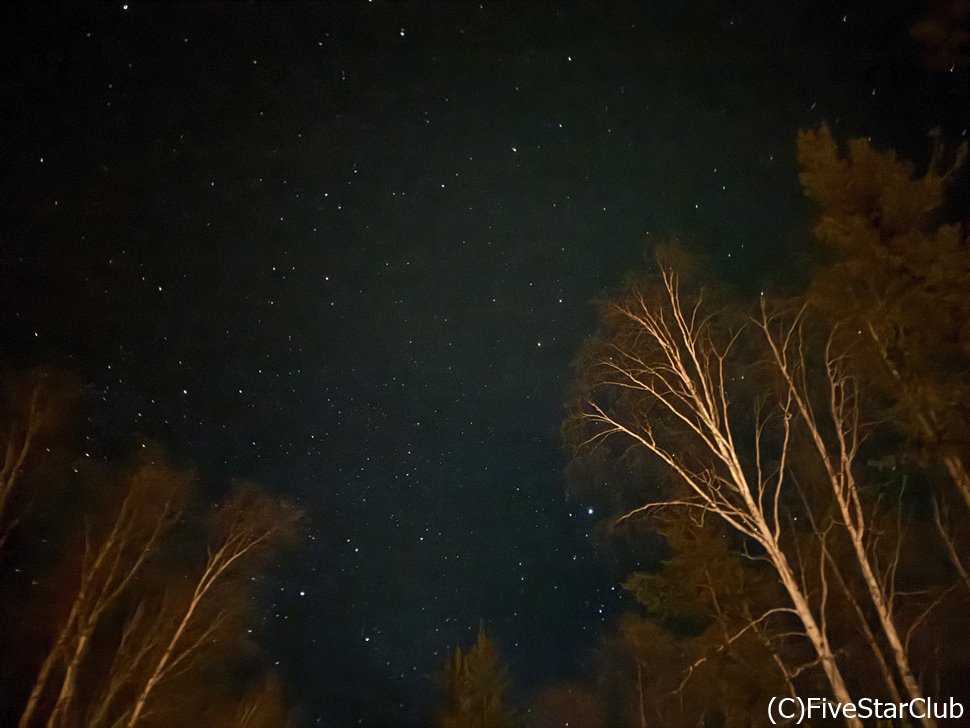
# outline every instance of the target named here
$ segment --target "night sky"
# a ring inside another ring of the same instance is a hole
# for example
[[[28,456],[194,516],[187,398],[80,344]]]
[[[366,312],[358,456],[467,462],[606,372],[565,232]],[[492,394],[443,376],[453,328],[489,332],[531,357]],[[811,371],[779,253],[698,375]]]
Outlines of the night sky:
[[[925,71],[906,33],[919,3],[756,2],[520,3],[153,4],[135,1],[0,9],[0,364],[11,370],[46,362],[74,371],[91,385],[85,447],[93,457],[116,456],[153,439],[200,468],[211,488],[245,476],[297,501],[310,517],[309,536],[272,571],[256,631],[307,725],[425,725],[434,704],[437,676],[448,647],[471,638],[482,617],[511,667],[519,692],[578,673],[622,607],[618,573],[593,545],[600,505],[567,494],[559,432],[574,356],[597,320],[592,302],[641,264],[655,241],[676,235],[710,255],[721,277],[740,286],[791,284],[808,263],[809,206],[802,200],[793,156],[796,131],[827,119],[842,140],[857,135],[925,161],[931,127],[958,141],[970,123],[969,74]]]

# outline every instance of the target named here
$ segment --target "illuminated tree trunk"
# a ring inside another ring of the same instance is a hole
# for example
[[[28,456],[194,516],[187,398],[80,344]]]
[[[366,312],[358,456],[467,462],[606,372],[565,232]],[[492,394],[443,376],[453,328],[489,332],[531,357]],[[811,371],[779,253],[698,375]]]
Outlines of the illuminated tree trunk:
[[[683,306],[675,272],[662,267],[659,300],[647,300],[639,293],[626,303],[614,305],[610,311],[630,330],[627,337],[609,341],[591,365],[589,386],[582,418],[596,430],[583,444],[590,444],[618,434],[640,444],[676,473],[692,493],[687,499],[647,504],[626,514],[620,521],[657,507],[686,507],[717,515],[740,534],[760,544],[789,597],[791,607],[786,609],[798,619],[837,701],[846,703],[852,700],[825,631],[811,605],[804,586],[790,564],[781,544],[783,529],[779,506],[791,433],[792,397],[778,403],[775,421],[781,422],[781,461],[769,471],[762,462],[761,443],[767,421],[760,418],[755,427],[756,473],[750,480],[744,470],[729,415],[729,398],[725,380],[725,363],[731,342],[718,349],[710,322],[701,309],[700,298],[687,307]],[[645,401],[614,414],[595,400],[596,393],[602,389],[631,393]],[[663,414],[680,427],[670,444],[659,439],[652,418]],[[859,719],[845,718],[850,728],[863,728]],[[684,455],[701,450],[704,456]],[[824,618],[824,598],[819,607]]]
[[[639,719],[639,728],[648,728],[648,725],[646,717],[645,697],[643,687],[643,667],[641,662],[637,660],[638,699]]]
[[[839,359],[831,352],[831,341],[826,350],[826,376],[828,388],[827,413],[834,427],[836,445],[832,454],[823,437],[805,387],[802,383],[805,364],[802,348],[801,322],[797,318],[783,337],[776,338],[772,333],[769,319],[762,304],[761,326],[773,354],[775,363],[824,467],[829,486],[842,518],[842,526],[849,539],[853,552],[903,686],[909,698],[918,700],[924,697],[911,668],[908,655],[897,627],[891,603],[894,595],[888,594],[876,574],[867,547],[867,516],[853,471],[861,437],[859,402],[860,393],[853,380],[842,371]],[[920,720],[926,728],[934,728],[936,724],[930,715]],[[899,557],[888,566],[891,572],[895,570]],[[796,348],[795,353],[790,353],[789,348]]]
[[[45,691],[53,671],[61,658],[66,644],[76,621],[79,605],[76,600],[71,611],[60,632],[53,646],[46,656],[41,666],[18,722],[18,728],[27,728],[33,719],[39,703]]]
[[[20,728],[26,728],[35,717],[38,705],[50,683],[54,668],[66,660],[54,706],[46,724],[50,728],[56,728],[70,723],[70,714],[76,694],[78,673],[89,649],[91,640],[104,615],[127,590],[168,528],[175,522],[180,510],[175,504],[183,496],[184,478],[162,468],[147,466],[138,470],[133,476],[110,529],[97,547],[91,545],[90,534],[86,532],[84,554],[78,590],[70,611],[41,667],[19,721]]]
[[[954,455],[945,455],[943,458],[944,465],[953,482],[968,508],[970,508],[970,476],[962,460],[958,457]]]
[[[222,608],[206,621],[197,635],[190,635],[189,631],[201,620],[200,608],[209,598],[215,586],[226,580],[234,570],[257,552],[270,546],[279,538],[293,532],[299,522],[300,514],[285,503],[260,495],[250,489],[244,489],[219,510],[223,517],[217,537],[217,545],[210,546],[206,565],[196,582],[192,595],[181,610],[174,630],[166,640],[164,636],[164,622],[158,621],[153,633],[143,639],[165,645],[147,672],[145,680],[137,691],[127,723],[127,728],[134,728],[144,717],[148,702],[160,684],[178,669],[183,669],[196,658],[200,650],[217,632],[227,615]]]
[[[175,631],[155,665],[152,672],[136,699],[127,726],[131,728],[138,724],[144,710],[146,703],[161,680],[165,676],[178,646],[197,608],[207,589],[201,589],[201,583],[195,592]]]
[[[66,667],[61,689],[52,712],[47,721],[47,728],[54,728],[69,723],[69,709],[73,702],[76,693],[77,675],[82,661],[87,652],[91,637],[90,630],[86,629],[78,635],[72,656]]]
[[[851,589],[841,574],[841,570],[838,564],[828,551],[823,542],[826,558],[841,587],[845,597],[855,613],[861,630],[878,665],[892,702],[897,703],[903,702],[891,668],[876,637],[871,628],[867,618]],[[816,530],[817,535],[821,542],[824,537]]]
[[[833,695],[837,702],[845,704],[853,702],[836,661],[827,636],[820,627],[807,600],[794,575],[783,552],[779,550],[771,556],[772,562],[777,564],[780,578],[804,627],[806,636],[812,644],[821,666],[831,687]],[[846,724],[855,728],[862,728],[862,723],[857,719],[846,718]]]

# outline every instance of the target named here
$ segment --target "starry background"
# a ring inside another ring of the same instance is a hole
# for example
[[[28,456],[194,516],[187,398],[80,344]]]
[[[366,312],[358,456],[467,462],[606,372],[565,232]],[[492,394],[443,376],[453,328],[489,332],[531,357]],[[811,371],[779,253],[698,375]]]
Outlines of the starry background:
[[[622,606],[617,574],[592,545],[598,505],[567,495],[558,431],[573,356],[595,326],[594,300],[640,263],[654,241],[676,234],[710,255],[723,278],[740,285],[783,284],[805,266],[809,212],[801,199],[794,162],[795,132],[827,118],[841,137],[868,135],[917,159],[927,158],[926,131],[939,123],[950,140],[966,136],[970,113],[967,73],[931,75],[922,69],[906,34],[919,3],[748,2],[518,3],[151,4],[136,1],[0,9],[0,358],[7,369],[51,362],[80,373],[93,391],[86,446],[93,456],[124,452],[146,437],[163,441],[215,483],[247,475],[300,502],[312,520],[307,541],[278,564],[256,630],[307,724],[425,725],[434,704],[437,674],[448,646],[469,639],[483,617],[523,691],[578,672]]]

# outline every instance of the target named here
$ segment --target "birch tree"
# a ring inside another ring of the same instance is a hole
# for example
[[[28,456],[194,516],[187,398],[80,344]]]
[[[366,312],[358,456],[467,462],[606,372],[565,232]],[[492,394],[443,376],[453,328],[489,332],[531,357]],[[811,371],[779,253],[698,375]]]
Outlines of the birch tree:
[[[39,670],[19,720],[19,727],[25,728],[33,723],[45,693],[53,688],[57,694],[45,724],[51,728],[71,724],[77,689],[78,674],[91,646],[93,636],[106,614],[131,588],[133,583],[158,548],[163,537],[179,517],[191,475],[160,464],[150,463],[141,466],[127,479],[116,513],[105,528],[99,529],[90,522],[85,525],[82,563],[71,605]]]
[[[124,711],[123,725],[132,728],[141,724],[152,711],[153,698],[166,683],[190,670],[203,658],[222,628],[232,615],[233,608],[238,602],[238,589],[234,597],[231,590],[235,580],[246,574],[284,540],[293,536],[301,518],[300,513],[286,502],[263,494],[251,487],[242,487],[215,511],[206,560],[191,582],[189,593],[170,598],[158,619],[145,622],[145,628],[129,624],[132,633],[127,650],[139,657],[132,675],[131,703]],[[123,676],[115,675],[112,680],[120,680]]]
[[[586,447],[609,438],[619,438],[651,454],[675,474],[684,488],[684,497],[645,504],[621,516],[622,521],[658,508],[687,508],[719,518],[738,535],[760,548],[785,590],[788,602],[768,611],[794,616],[837,702],[851,702],[851,696],[830,639],[826,621],[827,574],[821,569],[822,595],[813,599],[799,565],[792,561],[784,546],[785,514],[782,504],[785,494],[788,456],[797,404],[791,392],[769,403],[757,403],[748,432],[740,424],[744,419],[735,412],[729,377],[732,350],[748,327],[741,323],[730,334],[714,321],[701,296],[684,297],[675,271],[663,265],[653,291],[638,290],[606,307],[607,333],[590,353],[585,370],[585,393],[579,416],[592,433],[582,442]],[[846,725],[861,727],[859,720],[847,717]],[[764,451],[769,445],[774,452],[770,459]],[[753,454],[749,462],[745,457],[745,447]]]
[[[834,353],[831,336],[824,352],[821,404],[813,403],[808,383],[803,325],[800,313],[792,322],[784,323],[770,316],[762,299],[759,326],[769,347],[775,366],[784,384],[784,396],[788,397],[823,468],[825,481],[839,514],[838,527],[846,535],[882,634],[888,644],[892,659],[908,698],[919,700],[925,697],[913,671],[895,611],[896,594],[892,586],[896,560],[883,573],[875,559],[875,551],[870,528],[872,517],[856,476],[859,448],[871,425],[866,423],[861,408],[861,384],[848,371],[848,355]],[[926,726],[936,726],[932,717],[924,717],[921,722]],[[846,597],[855,599],[849,591]]]

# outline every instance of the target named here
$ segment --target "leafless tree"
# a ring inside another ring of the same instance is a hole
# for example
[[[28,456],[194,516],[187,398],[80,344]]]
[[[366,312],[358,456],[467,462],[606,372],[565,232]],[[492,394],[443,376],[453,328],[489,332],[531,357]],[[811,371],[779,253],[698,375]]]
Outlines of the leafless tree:
[[[286,502],[266,496],[251,488],[244,487],[219,508],[205,565],[195,579],[191,593],[171,606],[172,620],[156,620],[139,638],[141,646],[134,649],[145,655],[143,671],[138,677],[133,700],[124,725],[133,728],[141,723],[150,711],[152,697],[163,683],[189,670],[211,642],[230,615],[231,605],[220,601],[220,588],[283,539],[293,535],[301,514]]]
[[[161,539],[179,516],[190,476],[156,464],[146,464],[136,470],[130,478],[116,514],[102,535],[93,535],[94,528],[89,523],[85,530],[83,559],[71,606],[41,666],[19,721],[20,728],[26,728],[34,719],[46,691],[51,687],[58,691],[46,724],[51,728],[68,725],[74,707],[79,670],[90,649],[92,637],[105,615],[128,590],[158,546]]]
[[[852,701],[830,640],[826,625],[827,573],[821,568],[822,596],[813,600],[797,564],[793,563],[783,545],[784,519],[781,507],[794,416],[798,413],[793,392],[778,399],[771,407],[757,406],[753,431],[744,436],[734,420],[726,371],[728,357],[741,330],[723,338],[715,329],[699,295],[688,301],[682,296],[676,272],[662,265],[657,295],[649,299],[642,291],[609,305],[608,316],[619,321],[626,334],[606,340],[589,365],[587,394],[581,416],[594,433],[584,441],[587,445],[618,436],[646,449],[677,475],[687,489],[686,497],[643,505],[627,513],[622,520],[659,507],[682,507],[716,515],[743,537],[759,545],[789,597],[789,604],[771,610],[793,615],[810,645],[837,701]],[[761,452],[769,432],[780,455],[770,462]],[[742,451],[745,436],[754,448],[754,462],[746,468]],[[622,392],[635,395],[625,406],[611,406]],[[845,719],[848,726],[862,728],[858,719]]]
[[[870,427],[863,420],[860,405],[860,384],[846,371],[846,358],[833,351],[831,336],[824,353],[824,382],[822,407],[813,402],[808,380],[802,318],[800,314],[786,324],[782,318],[769,316],[762,300],[759,326],[763,332],[777,370],[784,382],[786,395],[791,401],[824,469],[825,479],[840,517],[838,523],[848,538],[855,560],[904,689],[910,699],[922,699],[923,694],[913,672],[895,614],[895,575],[899,558],[898,551],[882,569],[876,561],[873,539],[870,527],[871,507],[865,504],[855,473],[859,448]],[[926,726],[935,726],[933,717],[924,717],[921,722]],[[832,437],[826,438],[826,431],[831,431]]]

